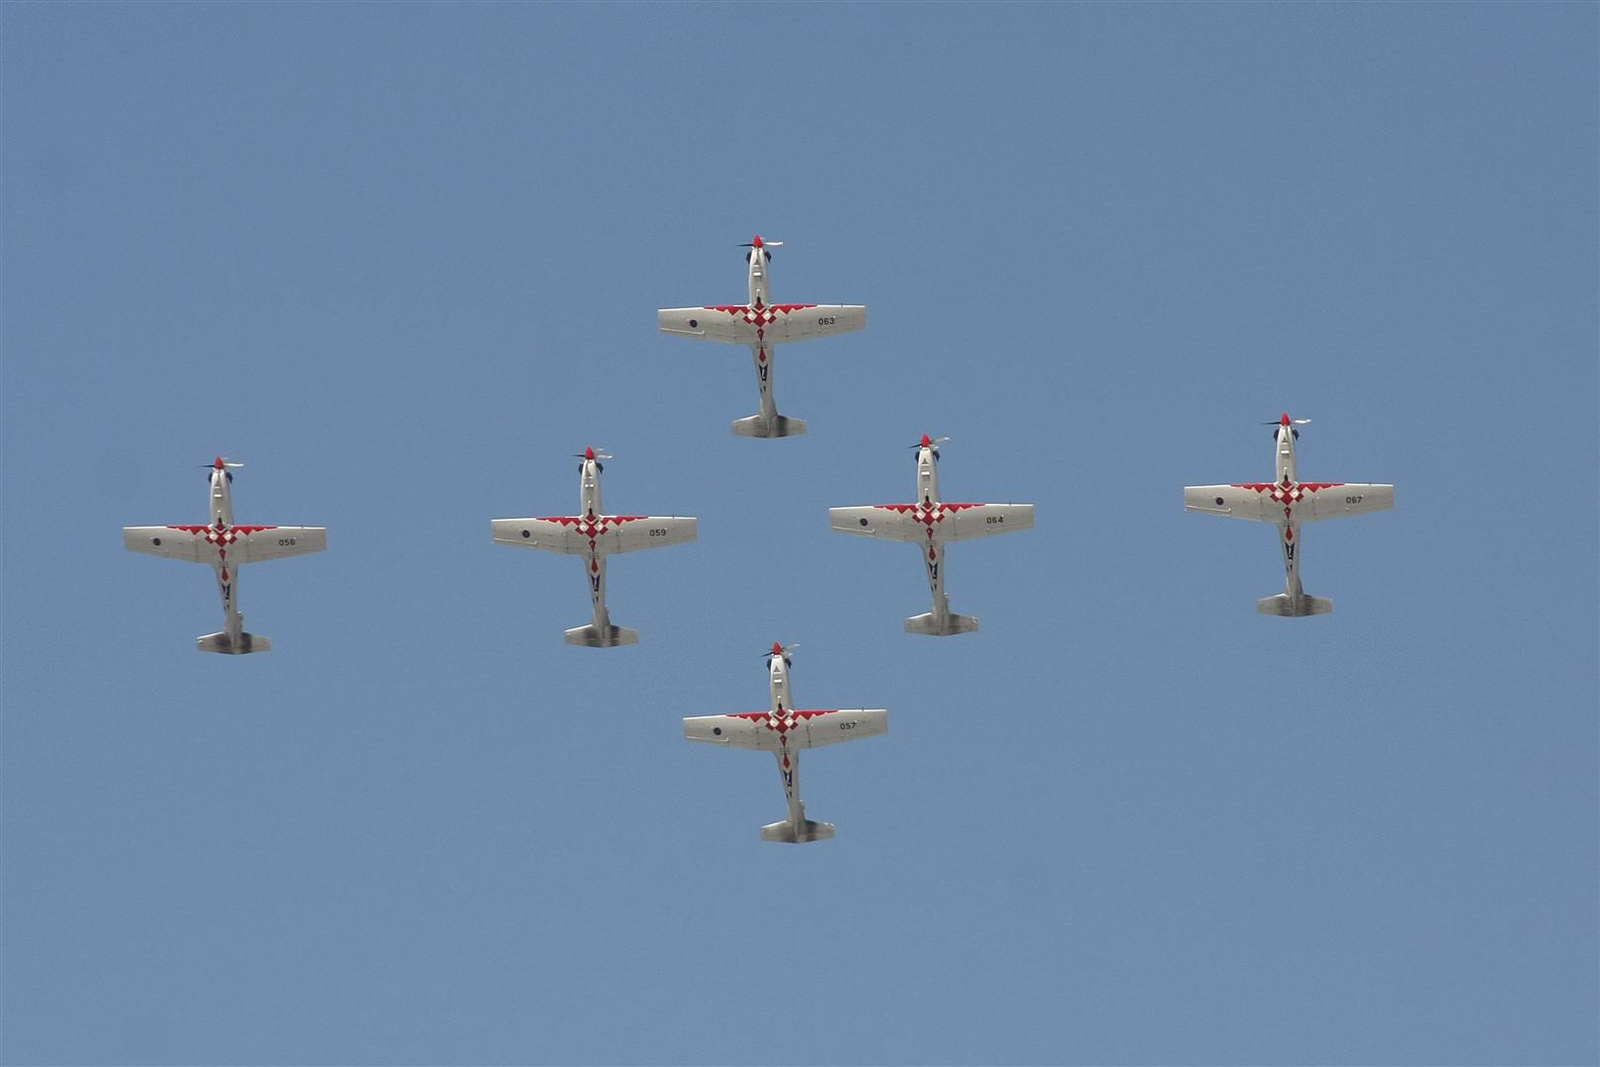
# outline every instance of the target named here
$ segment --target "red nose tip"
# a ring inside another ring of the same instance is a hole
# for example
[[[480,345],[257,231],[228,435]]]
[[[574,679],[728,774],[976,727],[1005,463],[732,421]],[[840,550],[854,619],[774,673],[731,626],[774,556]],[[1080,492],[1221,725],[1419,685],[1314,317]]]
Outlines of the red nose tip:
[[[753,241],[752,243],[755,248],[759,249],[763,247],[763,242],[761,236],[758,234],[753,237]]]
[[[783,650],[780,642],[775,641],[772,650],[773,655],[781,656]]]
[[[930,436],[928,434],[924,433],[921,438],[921,447],[929,447],[932,443]]]
[[[1292,423],[1290,417],[1286,411],[1281,417],[1281,425],[1288,426]]]
[[[213,465],[215,469],[220,470],[224,469],[225,465],[224,459],[220,455],[215,458]]]
[[[585,451],[585,458],[592,461],[595,457],[595,453],[593,447],[587,447]]]

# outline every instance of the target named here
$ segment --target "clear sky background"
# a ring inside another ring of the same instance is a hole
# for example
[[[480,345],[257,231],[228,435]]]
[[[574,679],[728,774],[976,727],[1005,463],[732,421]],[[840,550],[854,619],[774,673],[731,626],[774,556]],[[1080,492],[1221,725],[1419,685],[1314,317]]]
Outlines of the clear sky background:
[[[10,1063],[1595,1063],[1597,1049],[1597,11],[1594,5],[427,6],[6,4],[0,12],[3,161],[3,1059]],[[827,506],[908,500],[921,432],[943,434],[946,497],[1037,502],[1035,531],[950,549],[951,605],[983,619],[979,634],[938,640],[901,631],[930,600],[915,550],[829,534]],[[1283,587],[1273,528],[1185,514],[1181,486],[1272,477],[1271,419],[1312,416],[1299,445],[1302,478],[1396,483],[1393,512],[1306,528],[1305,586],[1338,610],[1299,621],[1257,616],[1254,601]],[[590,610],[576,561],[492,545],[489,519],[576,509],[576,450],[606,447],[608,510],[699,515],[698,543],[612,562],[611,611],[642,643],[599,652],[560,641]],[[766,707],[762,649],[799,641],[793,684],[803,706],[887,706],[890,735],[805,755],[805,800],[838,838],[796,849],[756,838],[784,809],[771,757],[686,744],[681,716]],[[784,239],[771,271],[778,300],[866,303],[865,332],[778,350],[776,396],[811,434],[777,442],[733,437],[728,422],[757,409],[748,351],[658,335],[656,308],[744,300],[743,240]],[[239,521],[328,526],[326,554],[245,569],[241,605],[269,655],[201,656],[192,639],[222,625],[210,571],[124,552],[121,525],[205,521],[205,463],[218,453],[247,462],[234,487]]]

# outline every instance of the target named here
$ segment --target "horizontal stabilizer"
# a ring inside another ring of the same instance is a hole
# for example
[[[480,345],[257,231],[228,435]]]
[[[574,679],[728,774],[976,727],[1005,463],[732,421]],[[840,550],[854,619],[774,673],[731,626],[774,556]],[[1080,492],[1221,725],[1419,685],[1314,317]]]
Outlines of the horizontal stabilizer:
[[[731,427],[734,434],[743,436],[763,438],[778,438],[806,434],[806,420],[776,414],[770,418],[761,414],[756,415],[734,420]]]
[[[1312,615],[1330,613],[1333,609],[1333,600],[1303,594],[1298,598],[1291,598],[1287,593],[1259,599],[1257,603],[1258,613],[1290,617],[1302,617]]]
[[[785,820],[763,826],[760,834],[762,841],[769,841],[791,843],[802,843],[832,838],[835,834],[835,824],[805,820],[797,828],[795,823]]]
[[[619,645],[636,644],[638,640],[638,633],[634,630],[613,625],[602,628],[591,625],[587,625],[566,630],[564,640],[570,644],[589,647],[614,647]]]
[[[241,633],[237,644],[231,641],[229,634],[225,631],[201,636],[196,639],[198,651],[228,654],[244,654],[268,651],[272,646],[270,638],[260,635]]]
[[[906,618],[904,625],[905,632],[939,636],[946,636],[974,632],[980,628],[977,617],[951,613],[941,618],[932,612]]]

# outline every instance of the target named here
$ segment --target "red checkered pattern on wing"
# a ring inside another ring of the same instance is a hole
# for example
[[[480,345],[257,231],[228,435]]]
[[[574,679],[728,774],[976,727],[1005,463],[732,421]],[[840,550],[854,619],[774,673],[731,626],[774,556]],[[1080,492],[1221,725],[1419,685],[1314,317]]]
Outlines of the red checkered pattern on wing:
[[[1273,501],[1283,505],[1286,519],[1292,518],[1293,507],[1302,501],[1307,494],[1314,494],[1323,489],[1342,486],[1346,483],[1320,483],[1310,482],[1294,483],[1286,476],[1278,483],[1232,483],[1233,487],[1246,489],[1261,493],[1266,492]]]
[[[786,736],[789,730],[795,728],[800,720],[807,720],[820,715],[829,714],[838,709],[798,710],[793,709],[780,713],[774,712],[732,713],[727,716],[750,720],[778,733],[782,742],[786,743]]]
[[[813,304],[758,305],[737,305],[707,306],[705,310],[721,312],[737,318],[741,318],[745,323],[757,326],[759,331],[766,325],[776,322],[780,313],[786,316],[792,312],[818,306]]]
[[[975,503],[941,503],[929,505],[914,504],[903,504],[877,505],[873,507],[909,515],[915,521],[921,523],[925,526],[928,538],[932,539],[935,524],[943,522],[945,515],[983,505]]]
[[[625,523],[643,520],[649,516],[631,515],[615,515],[611,516],[554,516],[538,517],[537,521],[556,523],[563,526],[573,526],[576,531],[592,541],[615,528]]]
[[[787,733],[798,726],[799,721],[831,713],[838,709],[796,710],[792,709],[782,713],[772,712],[732,713],[728,717],[746,719],[764,726],[777,734],[782,755],[782,766],[787,771],[792,765],[787,746]]]
[[[202,535],[207,543],[217,546],[219,558],[225,560],[227,555],[227,547],[235,543],[241,535],[245,536],[266,530],[276,529],[276,525],[244,525],[222,526],[182,525],[171,525],[166,528],[187,532],[196,535]]]

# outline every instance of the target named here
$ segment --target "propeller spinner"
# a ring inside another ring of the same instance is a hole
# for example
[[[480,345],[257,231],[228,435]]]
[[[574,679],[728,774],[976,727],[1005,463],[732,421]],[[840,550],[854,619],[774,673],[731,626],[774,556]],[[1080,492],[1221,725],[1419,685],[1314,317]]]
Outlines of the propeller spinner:
[[[1279,420],[1262,423],[1276,428],[1291,427],[1293,438],[1298,439],[1299,431],[1293,427],[1309,424],[1313,420],[1309,418],[1299,419],[1291,419],[1287,412],[1283,412]]]
[[[212,462],[202,465],[203,469],[226,472],[227,480],[231,483],[233,477],[231,473],[231,469],[240,469],[245,465],[241,462],[228,461],[219,455]]]
[[[756,250],[762,251],[766,260],[770,261],[772,254],[770,250],[783,245],[782,241],[766,241],[759,235],[755,235],[751,242],[746,242],[736,246]],[[747,262],[753,253],[747,253]]]

